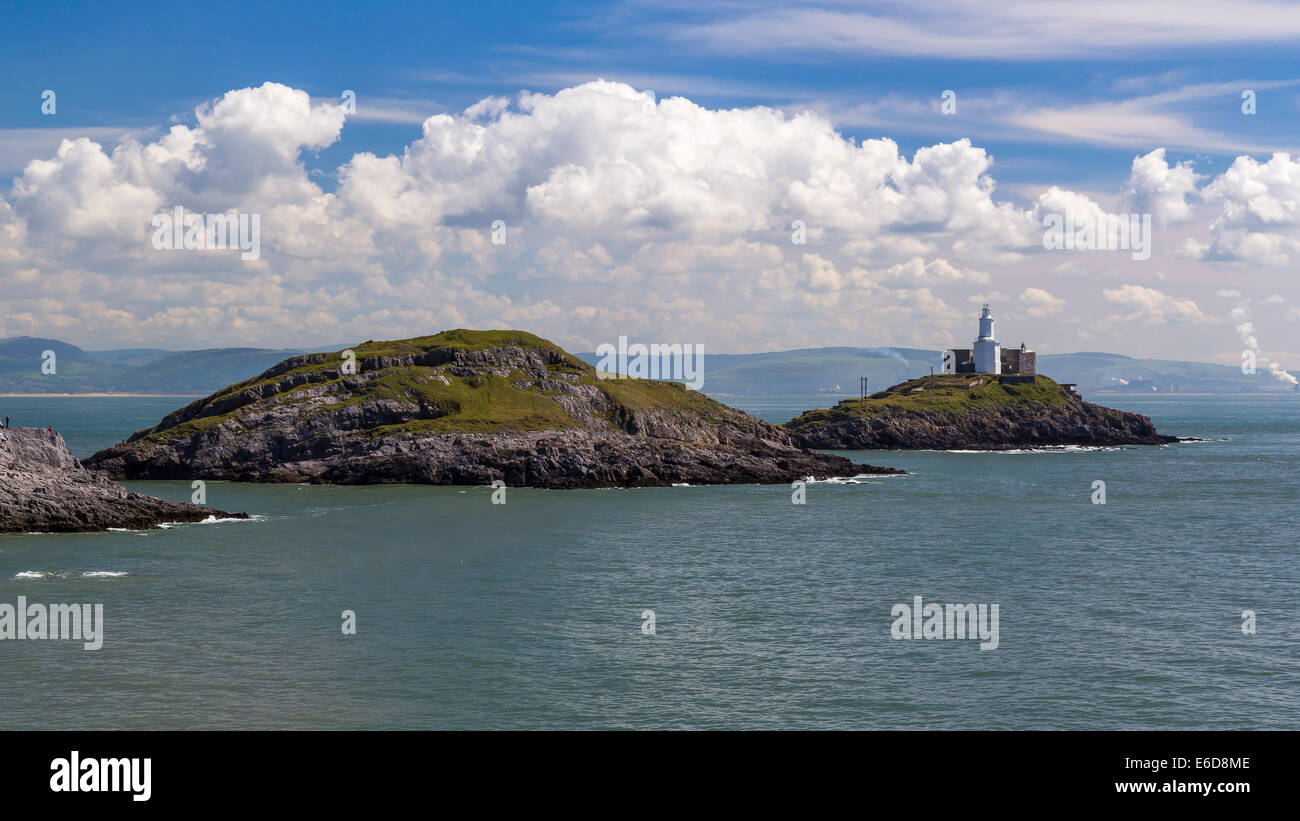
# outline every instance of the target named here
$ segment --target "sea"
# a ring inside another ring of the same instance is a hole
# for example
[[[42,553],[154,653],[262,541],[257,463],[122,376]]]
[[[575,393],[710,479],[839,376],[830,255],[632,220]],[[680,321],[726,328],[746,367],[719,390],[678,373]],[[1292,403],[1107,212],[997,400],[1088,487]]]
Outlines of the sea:
[[[103,604],[103,644],[95,651],[76,641],[0,640],[0,728],[15,729],[1300,729],[1300,395],[1112,396],[1098,402],[1151,416],[1162,432],[1203,440],[1168,446],[1016,452],[844,452],[856,462],[906,469],[907,475],[789,485],[555,491],[484,487],[259,485],[207,481],[206,503],[254,518],[105,533],[0,535],[0,602]],[[0,399],[0,412],[18,425],[53,426],[81,458],[121,440],[190,400],[176,397],[16,397]],[[911,631],[906,611],[925,604],[997,606],[997,647],[945,629]],[[842,397],[819,396],[718,398],[775,423]],[[196,492],[188,481],[127,482],[132,490],[181,501]]]

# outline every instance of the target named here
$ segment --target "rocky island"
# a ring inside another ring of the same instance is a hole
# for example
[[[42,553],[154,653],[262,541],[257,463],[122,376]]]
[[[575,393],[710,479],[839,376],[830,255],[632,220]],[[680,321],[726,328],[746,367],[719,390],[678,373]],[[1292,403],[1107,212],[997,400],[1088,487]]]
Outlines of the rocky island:
[[[799,446],[824,449],[972,449],[1003,450],[1072,445],[1091,446],[1160,445],[1178,441],[1177,437],[1158,434],[1149,417],[1092,404],[1051,379],[1041,375],[1009,377],[975,373],[954,373],[909,380],[863,399],[844,400],[833,408],[807,411],[782,426]]]
[[[109,528],[145,529],[169,522],[195,522],[214,516],[221,518],[247,518],[246,514],[235,514],[183,502],[169,501],[131,492],[104,476],[86,470],[73,455],[59,433],[37,428],[0,428],[0,532],[80,532],[105,530]]]
[[[353,350],[297,356],[170,414],[157,425],[91,457],[86,463],[119,478],[220,479],[252,482],[486,484],[500,479],[508,485],[558,489],[744,483],[785,483],[808,477],[837,477],[902,471],[855,464],[846,458],[803,450],[786,431],[672,382],[608,377],[546,340],[524,332],[455,330],[409,340],[363,343]]]

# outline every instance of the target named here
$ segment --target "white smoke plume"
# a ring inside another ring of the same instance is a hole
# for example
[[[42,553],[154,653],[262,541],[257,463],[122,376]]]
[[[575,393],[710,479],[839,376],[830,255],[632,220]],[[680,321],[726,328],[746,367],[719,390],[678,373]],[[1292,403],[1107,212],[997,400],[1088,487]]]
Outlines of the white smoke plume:
[[[1244,346],[1248,349],[1256,352],[1260,349],[1248,302],[1243,301],[1229,313],[1229,318],[1236,323],[1236,330]],[[1273,377],[1285,385],[1294,386],[1300,382],[1297,378],[1285,370],[1276,361],[1268,361],[1267,365],[1270,373]]]
[[[1270,361],[1268,365],[1270,372],[1273,376],[1284,384],[1291,386],[1297,385],[1300,381],[1294,376],[1282,368],[1275,361]]]

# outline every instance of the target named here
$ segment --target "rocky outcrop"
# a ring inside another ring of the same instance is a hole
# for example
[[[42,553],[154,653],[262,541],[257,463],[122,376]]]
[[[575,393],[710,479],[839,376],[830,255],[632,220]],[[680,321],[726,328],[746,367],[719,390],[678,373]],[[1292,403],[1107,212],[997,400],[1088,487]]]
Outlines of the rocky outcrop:
[[[1160,445],[1178,441],[1177,437],[1159,434],[1148,417],[1091,404],[1042,375],[1030,384],[1001,384],[996,378],[962,374],[938,377],[932,382],[924,378],[905,383],[868,398],[864,406],[862,400],[847,400],[832,409],[807,412],[783,425],[796,443],[809,448],[836,449],[925,449],[942,450],[973,449],[1003,450],[1072,445],[1091,446]]]
[[[672,383],[601,378],[593,368],[546,341],[526,333],[503,331],[451,331],[410,341],[365,343],[355,349],[355,369],[343,353],[298,356],[167,416],[156,426],[90,458],[87,463],[121,478],[223,479],[258,482],[484,484],[500,479],[508,485],[559,489],[741,483],[784,483],[804,478],[898,472],[804,450],[779,428]]]
[[[221,518],[247,518],[246,514],[233,514],[187,503],[164,500],[129,491],[106,477],[87,470],[77,461],[59,434],[39,428],[7,428],[0,431],[0,532],[76,532],[105,530],[109,528],[145,529],[167,522],[194,522],[213,516]]]

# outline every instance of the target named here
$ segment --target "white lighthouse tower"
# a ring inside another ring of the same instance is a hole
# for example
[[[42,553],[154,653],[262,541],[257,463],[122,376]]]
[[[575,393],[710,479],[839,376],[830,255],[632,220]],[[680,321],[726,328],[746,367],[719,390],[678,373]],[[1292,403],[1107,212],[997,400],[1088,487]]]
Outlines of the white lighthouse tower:
[[[1001,374],[1001,348],[1000,343],[996,341],[994,333],[994,321],[988,304],[984,304],[979,321],[979,336],[973,345],[974,371],[981,373]]]

